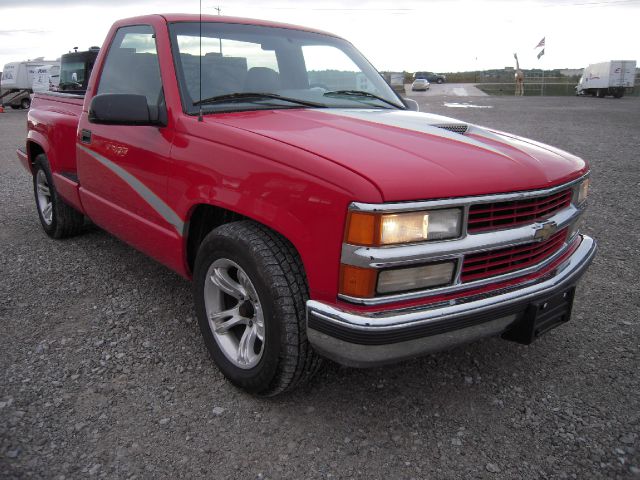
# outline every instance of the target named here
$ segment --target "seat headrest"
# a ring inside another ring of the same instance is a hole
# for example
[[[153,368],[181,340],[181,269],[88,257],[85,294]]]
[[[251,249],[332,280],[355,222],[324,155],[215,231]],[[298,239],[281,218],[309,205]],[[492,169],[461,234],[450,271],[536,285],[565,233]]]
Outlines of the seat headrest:
[[[263,67],[253,67],[248,70],[245,81],[245,91],[250,92],[274,92],[281,89],[281,87],[279,74],[275,71],[269,68]]]

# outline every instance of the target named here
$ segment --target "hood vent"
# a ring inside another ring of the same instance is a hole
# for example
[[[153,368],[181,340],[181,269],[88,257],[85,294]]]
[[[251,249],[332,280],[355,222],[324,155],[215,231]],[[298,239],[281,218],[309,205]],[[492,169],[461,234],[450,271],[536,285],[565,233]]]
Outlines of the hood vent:
[[[466,133],[468,129],[468,125],[464,124],[441,124],[437,125],[431,125],[438,128],[440,128],[451,131],[457,133],[462,134]]]

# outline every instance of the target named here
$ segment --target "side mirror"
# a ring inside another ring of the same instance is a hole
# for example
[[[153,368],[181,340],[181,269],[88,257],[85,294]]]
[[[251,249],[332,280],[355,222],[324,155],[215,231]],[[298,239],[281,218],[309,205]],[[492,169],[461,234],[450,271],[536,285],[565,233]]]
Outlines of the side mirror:
[[[156,119],[152,119],[147,99],[144,95],[128,94],[101,94],[95,96],[92,100],[90,105],[88,118],[90,123],[118,125],[160,125],[163,123]]]
[[[412,111],[419,112],[419,104],[414,100],[407,98],[402,98],[402,100],[405,105],[408,109]]]

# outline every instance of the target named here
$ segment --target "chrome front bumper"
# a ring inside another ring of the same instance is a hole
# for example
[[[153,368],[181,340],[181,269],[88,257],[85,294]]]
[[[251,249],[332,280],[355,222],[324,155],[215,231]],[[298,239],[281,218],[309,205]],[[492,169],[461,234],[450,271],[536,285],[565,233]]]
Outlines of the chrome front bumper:
[[[408,309],[386,310],[368,314],[352,312],[311,300],[307,302],[307,334],[309,340],[317,352],[344,365],[360,367],[374,366],[421,355],[503,333],[516,323],[530,304],[569,289],[575,285],[594,258],[597,248],[595,241],[584,235],[580,244],[572,254],[550,273],[532,282],[520,284],[515,287],[488,294],[462,298],[438,304]]]

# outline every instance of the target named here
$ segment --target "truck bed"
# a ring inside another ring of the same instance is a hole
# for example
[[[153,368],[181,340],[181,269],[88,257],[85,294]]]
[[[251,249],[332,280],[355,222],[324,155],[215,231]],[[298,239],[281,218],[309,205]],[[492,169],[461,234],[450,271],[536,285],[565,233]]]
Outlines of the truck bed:
[[[84,101],[85,95],[83,94],[76,94],[60,92],[48,91],[42,92],[36,92],[34,95],[34,102],[38,98],[43,99],[47,99],[53,102],[60,103],[67,103],[82,106]]]
[[[83,211],[78,196],[78,189],[76,155],[76,140],[79,118],[82,112],[84,100],[84,95],[62,93],[58,92],[43,92],[34,94],[32,105],[28,118],[29,132],[27,140],[27,150],[30,139],[39,145],[45,146],[52,172],[54,183],[59,193],[66,201],[79,210]],[[55,129],[55,135],[50,134]],[[30,164],[25,166],[30,169]]]

